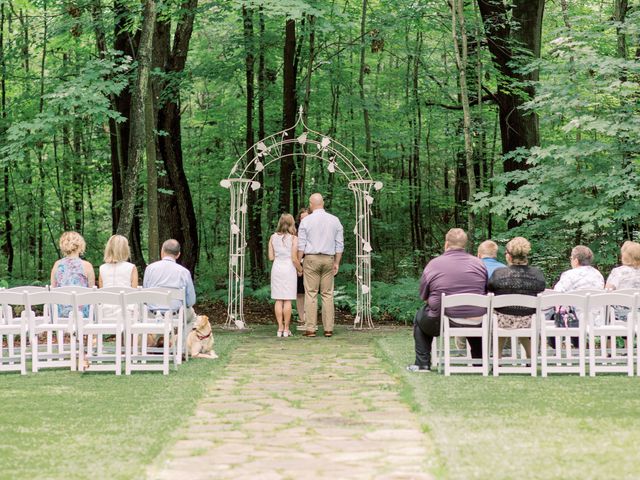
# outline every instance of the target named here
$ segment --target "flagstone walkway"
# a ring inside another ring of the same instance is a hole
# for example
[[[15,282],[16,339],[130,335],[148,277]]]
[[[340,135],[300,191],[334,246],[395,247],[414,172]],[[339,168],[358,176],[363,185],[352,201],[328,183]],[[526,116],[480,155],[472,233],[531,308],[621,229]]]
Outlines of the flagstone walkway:
[[[400,400],[400,384],[385,371],[379,359],[374,356],[373,333],[339,331],[333,338],[278,338],[254,332],[235,351],[222,377],[213,383],[199,404],[195,414],[177,434],[175,443],[159,456],[146,473],[151,480],[246,479],[275,480],[282,479],[377,479],[381,480],[430,479],[427,462],[432,448],[429,438],[421,431],[416,415]]]

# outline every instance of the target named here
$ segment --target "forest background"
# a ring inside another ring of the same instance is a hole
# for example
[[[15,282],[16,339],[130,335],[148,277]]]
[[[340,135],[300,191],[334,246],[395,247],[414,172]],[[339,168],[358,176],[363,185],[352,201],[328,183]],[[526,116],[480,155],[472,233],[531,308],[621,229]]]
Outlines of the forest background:
[[[376,193],[372,212],[373,314],[407,320],[417,308],[417,279],[426,261],[442,252],[444,233],[454,225],[469,230],[473,246],[490,237],[502,245],[516,234],[529,238],[533,245],[532,263],[542,268],[550,286],[567,267],[570,248],[578,243],[590,246],[605,277],[617,262],[620,243],[638,237],[640,125],[640,4],[631,0],[467,0],[319,0],[209,1],[0,0],[0,279],[7,284],[47,283],[50,267],[59,256],[57,240],[63,230],[75,229],[87,238],[86,259],[99,266],[105,241],[115,231],[130,237],[134,262],[141,268],[156,259],[161,241],[172,236],[183,243],[182,263],[194,273],[200,298],[226,299],[229,226],[229,192],[219,186],[238,158],[257,141],[292,125],[301,106],[308,126],[341,142],[359,156],[375,180],[384,181],[384,189]],[[339,305],[354,309],[353,198],[345,183],[322,164],[295,155],[257,174],[263,188],[249,194],[247,294],[268,299],[266,242],[281,212],[296,213],[313,191],[325,193],[328,209],[342,217],[347,250],[337,282]]]

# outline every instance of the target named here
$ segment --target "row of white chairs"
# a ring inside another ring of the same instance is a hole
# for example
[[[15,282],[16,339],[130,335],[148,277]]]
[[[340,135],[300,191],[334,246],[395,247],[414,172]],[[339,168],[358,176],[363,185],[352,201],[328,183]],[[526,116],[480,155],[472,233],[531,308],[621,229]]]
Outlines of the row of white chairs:
[[[0,290],[0,371],[19,371],[26,375],[27,360],[31,359],[31,371],[36,372],[43,368],[68,368],[73,371],[112,371],[117,375],[121,375],[124,343],[125,374],[138,370],[168,373],[171,357],[175,366],[181,364],[185,345],[186,316],[184,306],[185,294],[183,289],[155,288],[142,289],[119,287],[99,289],[69,286],[56,288],[42,287],[18,287]],[[148,346],[148,335],[162,340],[162,347]],[[182,306],[177,313],[168,308],[175,299],[181,302]],[[149,309],[149,305],[162,307],[154,312]],[[105,341],[114,336],[114,347]]]
[[[489,375],[490,367],[495,377],[503,373],[524,373],[537,376],[539,360],[542,377],[552,373],[575,373],[585,377],[588,363],[590,376],[594,376],[598,373],[616,372],[634,375],[634,343],[636,339],[637,373],[640,377],[640,321],[636,321],[640,305],[640,290],[627,290],[616,292],[594,291],[577,291],[565,293],[546,291],[537,296],[517,295],[480,295],[474,294],[442,295],[441,308],[441,336],[434,340],[432,355],[439,371],[443,369],[446,376],[455,373],[479,373],[485,376]],[[535,310],[530,328],[499,328],[496,309],[514,306],[526,307]],[[470,306],[482,308],[487,312],[483,317],[480,325],[461,328],[452,328],[447,312],[451,307]],[[482,359],[476,359],[466,356],[452,356],[451,339],[456,337],[479,337],[482,343]],[[577,313],[578,326],[559,326],[545,313],[560,306],[573,307]],[[518,357],[518,338],[528,338],[531,345],[531,359]],[[504,337],[511,338],[511,356],[502,357],[498,350],[499,339]],[[629,309],[626,320],[617,319],[615,312],[620,306]],[[623,337],[625,347],[618,350],[616,340]],[[571,338],[578,338],[577,353],[572,347]],[[554,339],[554,348],[549,347],[549,339]],[[600,339],[600,348],[596,348],[596,339]]]

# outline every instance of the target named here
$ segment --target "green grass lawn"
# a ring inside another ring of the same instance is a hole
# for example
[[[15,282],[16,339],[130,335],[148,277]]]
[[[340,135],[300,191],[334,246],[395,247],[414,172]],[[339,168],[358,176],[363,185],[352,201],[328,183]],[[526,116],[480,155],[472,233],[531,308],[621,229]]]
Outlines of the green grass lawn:
[[[170,439],[171,432],[195,410],[196,404],[212,380],[223,371],[226,360],[241,336],[216,332],[215,350],[221,357],[217,360],[191,360],[166,376],[156,372],[137,372],[129,376],[117,376],[107,373],[79,373],[66,370],[45,370],[23,377],[18,374],[1,374],[0,379],[0,479],[66,478],[120,479],[141,478],[144,474],[144,469],[162,449]]]
[[[614,375],[603,375],[595,378],[560,375],[547,378],[507,375],[496,378],[466,375],[446,377],[436,374],[410,374],[403,368],[414,359],[412,334],[407,330],[378,337],[378,352],[404,384],[403,397],[419,415],[425,431],[431,435],[438,452],[432,461],[433,471],[437,478],[450,479],[609,479],[640,479],[640,378]]]

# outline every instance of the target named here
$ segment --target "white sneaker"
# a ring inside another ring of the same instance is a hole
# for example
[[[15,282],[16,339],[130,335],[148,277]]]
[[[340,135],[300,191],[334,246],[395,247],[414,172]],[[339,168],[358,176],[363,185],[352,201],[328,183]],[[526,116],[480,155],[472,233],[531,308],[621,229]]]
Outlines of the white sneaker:
[[[414,373],[430,373],[431,371],[430,367],[423,366],[419,366],[414,364],[412,365],[408,365],[406,368],[407,371]]]
[[[283,331],[277,331],[277,337],[282,337],[283,335]]]
[[[288,337],[290,336],[290,332],[288,331],[283,331],[282,334],[283,337]]]

